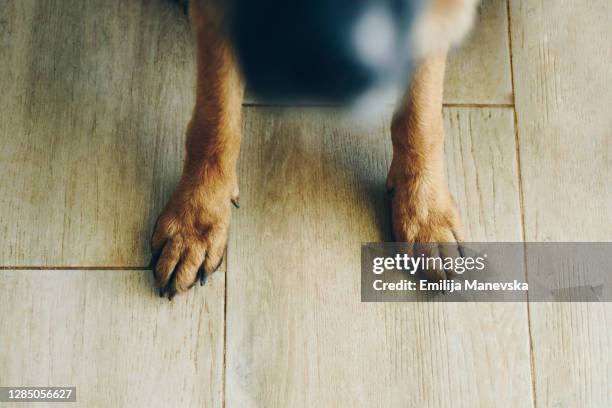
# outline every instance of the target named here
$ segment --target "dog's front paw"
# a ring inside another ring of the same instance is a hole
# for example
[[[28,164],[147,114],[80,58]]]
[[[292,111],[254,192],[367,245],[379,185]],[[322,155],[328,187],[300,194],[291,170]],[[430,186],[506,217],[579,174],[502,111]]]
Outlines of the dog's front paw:
[[[392,218],[393,228],[396,241],[412,244],[412,252],[414,256],[424,255],[425,258],[455,258],[462,257],[462,250],[460,244],[462,237],[459,215],[455,201],[445,185],[431,184],[431,180],[401,180],[388,182],[388,187],[391,194]],[[439,264],[432,262],[429,267],[424,268],[424,272],[428,279],[436,281],[452,278],[456,273],[451,269],[446,269]]]
[[[171,299],[175,294],[184,292],[193,286],[198,278],[203,286],[208,275],[215,271],[221,264],[227,243],[232,203],[237,206],[237,190],[235,182],[218,177],[193,184],[184,176],[172,197],[158,219],[152,239],[152,266],[156,285],[160,290],[161,297],[165,294]]]

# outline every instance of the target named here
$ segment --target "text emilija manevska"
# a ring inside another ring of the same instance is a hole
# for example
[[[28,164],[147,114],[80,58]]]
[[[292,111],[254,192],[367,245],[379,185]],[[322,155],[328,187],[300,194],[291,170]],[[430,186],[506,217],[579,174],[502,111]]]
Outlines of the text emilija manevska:
[[[423,254],[413,257],[406,254],[397,254],[392,257],[374,257],[372,271],[376,276],[390,270],[402,271],[414,275],[417,271],[426,269],[451,270],[460,275],[466,272],[475,271],[483,271],[486,266],[485,262],[487,255],[472,257],[427,257]],[[475,280],[456,281],[452,279],[435,282],[422,279],[417,282],[405,279],[393,282],[384,282],[381,278],[373,281],[373,290],[380,291],[414,291],[414,290],[451,292],[464,290],[485,291],[528,291],[528,283],[515,280],[511,282],[483,282]]]

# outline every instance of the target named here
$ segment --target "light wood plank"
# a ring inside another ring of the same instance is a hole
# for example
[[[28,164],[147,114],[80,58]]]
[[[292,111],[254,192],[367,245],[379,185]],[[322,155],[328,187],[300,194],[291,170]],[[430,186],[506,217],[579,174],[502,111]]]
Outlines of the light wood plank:
[[[612,187],[610,176],[612,169],[612,124],[610,113],[612,98],[609,85],[612,81],[612,47],[612,5],[608,0],[546,2],[531,0],[511,2],[516,98],[524,196],[525,230],[526,239],[532,241],[612,241]],[[530,309],[534,359],[536,397],[538,406],[597,407],[612,406],[612,377],[609,370],[612,365],[612,304],[531,304]]]
[[[245,141],[241,159],[241,197],[243,204],[235,220],[228,258],[226,390],[227,406],[403,406],[418,407],[531,406],[527,317],[525,304],[435,304],[413,303],[361,304],[359,295],[360,243],[388,239],[389,224],[384,180],[389,162],[388,118],[379,120],[376,128],[364,128],[329,112],[301,109],[283,116],[270,109],[254,108],[246,110]],[[488,240],[520,240],[517,181],[512,111],[504,109],[485,110],[453,109],[445,111],[449,140],[447,144],[453,189],[461,192],[459,200],[472,236]]]
[[[444,119],[446,131],[445,148],[447,163],[447,175],[451,191],[462,211],[463,225],[467,240],[473,242],[514,242],[521,241],[520,207],[515,137],[511,133],[514,128],[512,109],[483,109],[479,110],[459,108],[445,109]]]
[[[77,386],[77,404],[69,403],[65,406],[96,407],[220,407],[222,402],[223,374],[223,303],[225,274],[219,273],[212,276],[206,286],[170,301],[158,297],[152,289],[150,271],[43,271],[0,271],[0,328],[0,382],[2,386]],[[14,404],[21,407],[27,404]]]
[[[463,104],[509,104],[513,102],[510,61],[507,8],[506,1],[496,0],[483,0],[478,13],[473,30],[464,43],[459,46],[451,52],[446,74],[444,102],[448,103]]]
[[[191,110],[193,95],[193,47],[187,21],[180,10],[164,0],[147,3],[96,0],[85,3],[74,1],[53,2],[31,1],[0,3],[4,17],[0,37],[0,52],[3,58],[0,74],[0,172],[11,182],[0,185],[0,229],[8,239],[0,249],[0,265],[73,266],[143,266],[147,261],[149,236],[154,220],[176,182],[182,159],[182,134]],[[451,64],[447,91],[452,95],[463,94],[452,90],[454,83],[462,82],[465,89],[477,91],[482,95],[500,95],[488,84],[498,83],[507,71],[507,58],[495,53],[503,51],[501,31],[491,29],[504,26],[503,9],[490,0],[484,7],[473,43],[465,48],[469,60],[494,61],[500,66],[491,72],[466,74],[466,70],[496,65],[480,63]],[[461,98],[453,96],[451,102],[498,102],[502,99]],[[469,78],[477,78],[475,86],[470,85]],[[462,81],[453,80],[459,71]]]
[[[148,240],[154,221],[176,182],[182,165],[183,134],[193,104],[194,58],[188,22],[180,9],[166,0],[143,1],[96,0],[84,2],[73,0],[54,2],[28,0],[0,2],[2,21],[0,28],[0,89],[0,171],[7,182],[0,183],[0,233],[4,237],[0,252],[0,265],[73,266],[142,266],[148,262]]]

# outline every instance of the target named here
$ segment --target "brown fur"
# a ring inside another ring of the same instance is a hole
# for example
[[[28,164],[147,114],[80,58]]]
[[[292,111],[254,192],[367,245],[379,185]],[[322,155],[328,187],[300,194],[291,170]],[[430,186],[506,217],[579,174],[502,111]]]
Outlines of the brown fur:
[[[176,293],[184,292],[194,284],[199,274],[201,278],[217,269],[222,261],[228,236],[232,202],[238,203],[238,188],[236,172],[236,163],[240,147],[241,109],[243,88],[236,66],[231,48],[223,29],[221,9],[195,1],[191,1],[190,12],[198,46],[197,53],[197,76],[196,105],[187,131],[186,144],[186,157],[182,175],[177,188],[158,220],[152,240],[152,250],[157,259],[154,271],[157,286],[171,298]]]
[[[187,131],[186,146],[187,151],[183,174],[176,190],[158,220],[152,241],[152,249],[157,261],[153,267],[157,286],[171,297],[192,287],[197,279],[213,272],[220,265],[227,241],[231,214],[231,203],[238,200],[236,164],[240,144],[241,110],[243,88],[228,39],[224,32],[224,5],[218,0],[190,1],[190,13],[197,41],[197,90],[196,105]],[[458,246],[440,246],[436,243],[458,243],[461,239],[458,211],[448,189],[444,171],[442,105],[444,72],[447,48],[464,35],[471,22],[475,0],[431,0],[425,13],[415,28],[416,47],[424,56],[405,98],[398,106],[392,124],[393,159],[386,185],[392,193],[392,215],[395,237],[397,241],[431,243],[425,251],[431,254],[458,255]],[[445,271],[427,271],[433,279],[445,278]]]
[[[438,243],[455,243],[461,240],[459,217],[455,202],[448,189],[444,168],[444,134],[442,114],[443,83],[446,58],[446,49],[425,58],[416,71],[407,94],[396,110],[392,123],[393,158],[387,181],[387,188],[392,194],[392,216],[395,239],[401,242],[436,243],[425,248],[426,256],[437,256],[441,252],[446,256],[459,256],[458,247],[451,245],[434,245]],[[432,279],[446,279],[445,271],[432,270],[426,272]]]

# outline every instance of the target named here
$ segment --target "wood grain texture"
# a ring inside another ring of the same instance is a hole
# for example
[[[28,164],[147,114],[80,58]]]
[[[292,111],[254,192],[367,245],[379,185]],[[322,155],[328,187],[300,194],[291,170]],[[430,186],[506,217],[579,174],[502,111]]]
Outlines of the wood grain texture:
[[[334,113],[303,109],[283,115],[271,109],[253,108],[245,110],[245,143],[241,159],[242,206],[236,218],[228,252],[227,313],[226,399],[228,407],[269,406],[399,406],[422,407],[463,406],[531,406],[527,308],[521,304],[432,304],[413,303],[363,304],[359,297],[360,243],[388,239],[389,225],[384,181],[390,160],[388,118],[380,119],[372,129],[344,120]],[[512,110],[454,109],[445,112],[449,138],[447,145],[453,190],[462,192],[459,200],[472,236],[487,240],[520,239],[517,185]],[[476,193],[483,200],[465,209]]]
[[[446,132],[445,149],[447,164],[447,175],[451,192],[457,201],[463,217],[463,225],[467,241],[476,242],[514,242],[521,241],[519,186],[515,139],[510,133],[514,128],[512,109],[483,109],[447,108],[444,116]]]
[[[232,232],[228,289],[227,406],[508,406],[524,406],[597,407],[611,406],[612,308],[604,304],[531,304],[528,336],[525,304],[360,304],[359,299],[359,244],[390,238],[383,181],[389,164],[388,117],[371,129],[328,112],[300,109],[285,117],[265,108],[247,108],[241,168],[242,203]],[[183,133],[192,108],[194,71],[193,47],[186,18],[170,1],[0,1],[0,237],[0,266],[142,266],[148,262],[148,240],[154,221],[178,179],[183,153]],[[612,241],[612,123],[610,119],[612,67],[610,2],[510,0],[513,62],[519,147],[515,143],[511,109],[445,109],[447,168],[451,190],[459,202],[468,238],[478,241],[517,241],[521,239],[519,184],[523,192],[524,239],[531,241]],[[223,397],[223,273],[212,276],[212,285],[170,303],[156,299],[144,271],[44,271],[0,270],[0,383],[78,385],[79,406],[219,406]],[[512,100],[506,2],[485,0],[473,35],[452,57],[447,73],[445,102],[452,104],[511,104]],[[520,152],[521,169],[516,168],[516,150]],[[529,339],[533,347],[530,372]]]
[[[606,0],[583,2],[544,2],[532,0],[511,0],[512,34],[517,116],[520,146],[526,241],[612,241],[612,185],[609,180],[612,169],[612,120],[609,112],[612,101],[609,85],[612,80],[612,47],[612,4]],[[538,406],[581,407],[595,407],[612,406],[612,376],[609,371],[612,366],[612,304],[532,304],[530,308],[536,402]]]
[[[513,100],[511,76],[507,9],[506,2],[499,0],[482,0],[473,30],[464,42],[450,53],[446,75],[444,101],[450,104],[511,104]]]
[[[147,264],[149,236],[156,217],[174,187],[182,166],[183,134],[193,105],[194,59],[188,24],[180,9],[168,1],[132,2],[95,0],[84,2],[73,0],[55,2],[29,1],[0,1],[0,56],[0,171],[7,182],[0,183],[0,234],[4,237],[0,252],[0,265],[71,266],[141,266]]]
[[[183,156],[183,133],[192,108],[194,71],[193,45],[187,21],[181,10],[165,0],[148,2],[90,1],[85,4],[74,0],[51,2],[30,0],[17,2],[0,1],[0,53],[3,59],[0,70],[0,171],[9,182],[0,184],[0,231],[6,238],[0,250],[0,266],[144,266],[148,260],[148,240],[155,219],[176,183]],[[503,9],[494,0],[488,0],[483,7],[478,27],[472,39],[451,65],[447,90],[450,102],[489,103],[505,102],[509,73],[503,33],[506,22]]]
[[[0,328],[0,385],[5,386],[77,386],[77,404],[67,402],[66,407],[220,407],[222,402],[223,378],[223,302],[225,273],[216,273],[206,285],[170,302],[157,296],[151,287],[150,271],[98,271],[56,270],[18,271],[2,270],[0,274]],[[28,404],[14,404],[20,407]]]

